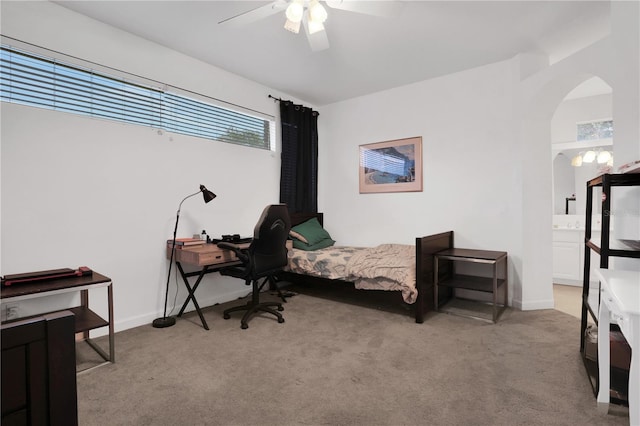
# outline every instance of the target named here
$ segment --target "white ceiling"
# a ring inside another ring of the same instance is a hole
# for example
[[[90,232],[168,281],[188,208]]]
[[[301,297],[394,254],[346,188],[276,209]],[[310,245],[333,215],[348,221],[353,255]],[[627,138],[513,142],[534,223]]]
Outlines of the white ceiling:
[[[554,62],[599,39],[609,31],[609,1],[402,1],[398,16],[385,18],[327,8],[329,16],[325,24],[330,46],[326,51],[312,52],[303,33],[293,34],[284,29],[284,11],[246,25],[218,25],[219,21],[269,3],[249,1],[79,1],[54,1],[70,9],[318,106],[428,79],[511,58],[521,52],[543,52]]]

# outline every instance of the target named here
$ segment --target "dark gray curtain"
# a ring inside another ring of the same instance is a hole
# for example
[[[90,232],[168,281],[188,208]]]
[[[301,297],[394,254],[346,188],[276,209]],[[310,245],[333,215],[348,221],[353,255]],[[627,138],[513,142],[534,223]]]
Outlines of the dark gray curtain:
[[[289,101],[281,100],[280,105],[281,126],[282,130],[281,176],[280,187],[280,202],[287,204],[291,212],[317,213],[317,196],[318,144],[317,125],[318,113],[310,108],[295,104]]]

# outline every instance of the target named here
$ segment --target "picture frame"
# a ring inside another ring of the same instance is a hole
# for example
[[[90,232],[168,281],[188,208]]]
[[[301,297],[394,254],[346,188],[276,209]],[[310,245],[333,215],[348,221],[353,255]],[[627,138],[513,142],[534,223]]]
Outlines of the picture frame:
[[[407,138],[360,145],[359,149],[359,193],[419,192],[423,191],[422,176],[422,137],[411,137]]]

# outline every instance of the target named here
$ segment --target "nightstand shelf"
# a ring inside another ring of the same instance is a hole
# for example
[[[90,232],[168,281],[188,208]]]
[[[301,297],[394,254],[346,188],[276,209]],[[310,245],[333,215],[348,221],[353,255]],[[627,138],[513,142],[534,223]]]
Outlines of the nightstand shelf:
[[[481,319],[489,320],[473,314],[465,314],[460,311],[442,309],[438,293],[439,287],[445,287],[453,290],[454,294],[456,289],[475,291],[492,294],[492,305],[491,320],[495,323],[508,305],[508,285],[507,252],[497,251],[453,248],[440,251],[434,254],[434,292],[435,310],[439,311]],[[491,267],[492,275],[488,277],[455,273],[455,262],[464,262],[487,265]],[[440,264],[444,261],[449,261],[449,269],[452,273],[444,275],[440,274]],[[504,288],[504,298],[502,304],[498,304],[498,293],[500,288]],[[503,266],[503,278],[498,278],[498,266],[501,262]]]
[[[493,279],[489,277],[485,277],[457,274],[450,278],[438,283],[438,285],[453,288],[458,288],[491,293],[493,292]],[[498,288],[506,282],[504,279],[498,279]]]
[[[87,331],[99,328],[108,326],[109,322],[104,319],[91,310],[87,308],[79,306],[74,308],[66,309],[72,312],[75,316],[75,332],[78,333]]]

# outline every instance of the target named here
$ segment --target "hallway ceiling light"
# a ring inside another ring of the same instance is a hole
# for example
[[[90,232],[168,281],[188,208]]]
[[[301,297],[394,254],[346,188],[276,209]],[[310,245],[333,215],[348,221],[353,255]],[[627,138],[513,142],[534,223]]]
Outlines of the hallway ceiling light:
[[[573,157],[571,161],[571,165],[575,167],[580,167],[582,164],[583,160],[581,155],[576,155],[578,156]]]
[[[590,150],[586,152],[581,152],[577,155],[571,159],[571,165],[575,167],[581,167],[585,163],[592,163],[596,160],[598,164],[605,164],[605,162],[607,166],[613,166],[613,156],[611,152],[606,150],[602,150],[602,148],[598,148],[597,150]]]
[[[592,163],[596,158],[596,152],[592,150],[588,150],[582,157],[582,161],[586,163]]]
[[[597,163],[601,164],[608,163],[612,158],[612,156],[610,152],[608,151],[602,151],[598,153],[597,159]]]

